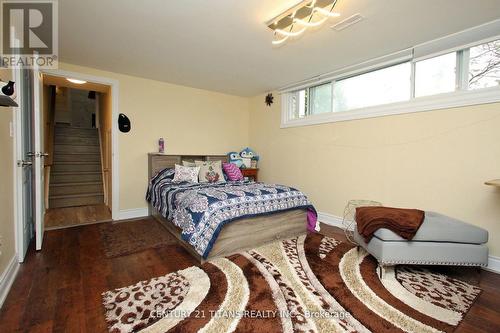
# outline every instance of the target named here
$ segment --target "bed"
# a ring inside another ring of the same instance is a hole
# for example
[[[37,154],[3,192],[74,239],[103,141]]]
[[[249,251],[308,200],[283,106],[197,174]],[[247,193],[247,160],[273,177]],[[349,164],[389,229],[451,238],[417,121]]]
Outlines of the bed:
[[[227,157],[222,155],[177,155],[149,154],[148,192],[146,196],[149,203],[150,215],[160,222],[168,231],[178,239],[179,243],[201,263],[214,258],[229,255],[277,240],[298,236],[307,232],[307,223],[315,223],[316,213],[313,206],[301,192],[289,187],[248,181],[206,184],[180,183],[170,183],[168,169],[185,161],[193,162],[194,160],[227,162]],[[218,196],[231,197],[233,201],[246,200],[246,204],[251,201],[274,200],[272,205],[266,203],[265,208],[261,206],[250,214],[233,211],[237,208],[220,207],[229,200],[224,201]],[[198,207],[193,210],[184,209],[190,213],[189,217],[182,207],[175,206],[180,202],[185,202],[190,195],[201,199],[205,202],[210,202],[209,206]],[[243,197],[237,197],[232,194],[246,191]],[[196,226],[192,223],[193,219],[197,222]]]

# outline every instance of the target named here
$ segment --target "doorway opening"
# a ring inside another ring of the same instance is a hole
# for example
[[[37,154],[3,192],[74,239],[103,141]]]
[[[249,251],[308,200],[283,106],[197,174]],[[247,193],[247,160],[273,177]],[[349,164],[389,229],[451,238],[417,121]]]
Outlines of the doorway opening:
[[[44,160],[44,198],[46,210],[44,222],[46,230],[108,221],[112,220],[112,138],[112,105],[111,86],[103,84],[82,81],[78,83],[70,82],[65,77],[43,74],[42,104],[44,149],[49,155]]]

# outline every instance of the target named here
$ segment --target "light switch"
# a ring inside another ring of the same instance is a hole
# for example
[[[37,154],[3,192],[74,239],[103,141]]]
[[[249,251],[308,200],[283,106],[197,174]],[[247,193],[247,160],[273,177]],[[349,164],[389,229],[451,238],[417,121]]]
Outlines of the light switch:
[[[14,128],[12,120],[10,123],[9,121],[9,129],[10,137],[13,138],[14,136]]]

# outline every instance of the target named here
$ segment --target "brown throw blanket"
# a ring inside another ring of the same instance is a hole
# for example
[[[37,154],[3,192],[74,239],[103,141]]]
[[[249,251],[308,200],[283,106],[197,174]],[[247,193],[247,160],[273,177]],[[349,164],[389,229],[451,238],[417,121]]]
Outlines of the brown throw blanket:
[[[358,207],[356,210],[356,220],[358,233],[363,236],[366,242],[370,241],[376,231],[381,228],[389,229],[401,237],[411,241],[421,225],[425,217],[425,212],[417,209],[406,209],[386,207]]]

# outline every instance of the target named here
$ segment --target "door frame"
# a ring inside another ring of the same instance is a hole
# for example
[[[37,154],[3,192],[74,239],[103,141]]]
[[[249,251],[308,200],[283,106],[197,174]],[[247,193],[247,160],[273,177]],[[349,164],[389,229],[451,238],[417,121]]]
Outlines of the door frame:
[[[68,71],[58,69],[54,70],[40,69],[39,73],[61,77],[69,77],[95,83],[107,85],[111,87],[112,108],[112,126],[111,135],[112,145],[111,149],[112,171],[112,219],[115,220],[119,219],[119,140],[118,131],[119,97],[119,81],[115,79]],[[20,112],[20,106],[13,109],[13,125],[14,129],[13,148],[14,188],[14,213],[16,244],[16,250],[19,263],[24,260],[22,255],[24,238],[22,227],[23,227],[22,194],[21,188],[22,184],[22,173],[18,171],[17,161],[22,160],[22,156],[19,156],[19,146],[22,141],[19,120]],[[19,79],[19,71],[13,68],[13,76],[16,80]],[[21,92],[18,91],[18,97]]]
[[[32,70],[33,98],[32,97],[33,110],[32,121],[33,119],[32,130],[32,134],[34,139],[33,150],[35,154],[32,158],[32,168],[34,180],[34,214],[35,236],[35,250],[41,250],[42,248],[45,225],[44,226],[45,208],[44,188],[43,184],[45,183],[44,178],[45,173],[44,166],[44,157],[40,154],[45,153],[43,144],[44,142],[44,134],[43,130],[45,127],[43,113],[43,83],[42,76],[37,65]],[[36,112],[37,108],[41,112]],[[39,54],[37,52],[33,54]]]
[[[119,220],[119,143],[118,126],[119,104],[119,81],[108,77],[97,76],[78,72],[75,72],[58,69],[51,70],[50,69],[40,70],[42,74],[67,78],[72,78],[82,80],[93,83],[97,83],[110,86],[111,87],[112,109],[112,124],[111,137],[112,145],[111,143],[112,177],[112,220]]]
[[[12,115],[13,141],[13,195],[14,217],[15,227],[14,225],[15,237],[15,243],[16,255],[19,263],[23,263],[27,249],[28,248],[24,248],[25,244],[23,199],[23,173],[20,169],[17,163],[25,158],[22,153],[22,129],[21,131],[22,122],[21,115],[22,111],[21,106],[23,102],[22,92],[20,91],[22,78],[21,69],[12,69],[12,73],[13,81],[18,83],[17,96],[19,106],[13,108]],[[32,239],[34,226],[31,226],[30,231],[30,239]]]

